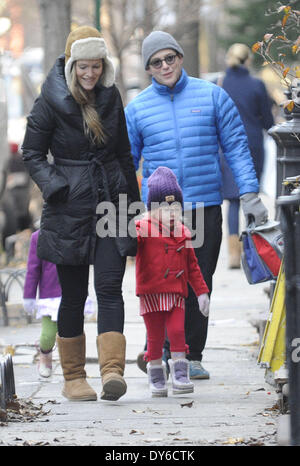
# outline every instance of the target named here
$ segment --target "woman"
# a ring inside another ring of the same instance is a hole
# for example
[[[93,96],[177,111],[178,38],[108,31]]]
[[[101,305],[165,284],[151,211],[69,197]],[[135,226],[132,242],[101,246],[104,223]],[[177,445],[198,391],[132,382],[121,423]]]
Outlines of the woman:
[[[71,400],[96,400],[96,394],[86,381],[85,364],[85,342],[83,310],[88,291],[89,265],[94,264],[94,283],[98,306],[98,329],[97,344],[103,388],[100,399],[116,400],[126,392],[126,383],[123,377],[125,363],[124,306],[122,295],[122,282],[125,269],[126,257],[121,255],[114,237],[100,237],[96,234],[97,206],[101,201],[112,201],[117,208],[120,194],[128,194],[130,201],[139,201],[139,191],[130,149],[121,99],[114,82],[114,67],[108,55],[106,45],[99,32],[92,27],[82,26],[70,32],[66,44],[65,54],[59,57],[47,78],[29,116],[23,146],[23,159],[32,177],[42,192],[44,202],[37,253],[40,258],[56,264],[62,291],[62,297],[57,320],[58,330],[57,341],[65,382],[62,394]],[[48,163],[47,156],[49,148],[53,157],[53,164]]]
[[[250,63],[251,53],[249,47],[244,44],[236,43],[229,48],[226,57],[227,70],[222,82],[218,82],[225,90],[236,104],[245,127],[251,153],[258,180],[260,180],[262,174],[264,161],[264,141],[263,130],[268,130],[274,123],[273,116],[271,110],[271,101],[267,93],[264,83],[260,80],[251,76],[248,69]],[[239,191],[235,182],[231,171],[224,157],[222,155],[223,187],[223,198],[229,200],[228,224],[229,236],[228,240],[229,254],[229,268],[240,268],[239,220],[239,209],[240,205],[239,196]]]

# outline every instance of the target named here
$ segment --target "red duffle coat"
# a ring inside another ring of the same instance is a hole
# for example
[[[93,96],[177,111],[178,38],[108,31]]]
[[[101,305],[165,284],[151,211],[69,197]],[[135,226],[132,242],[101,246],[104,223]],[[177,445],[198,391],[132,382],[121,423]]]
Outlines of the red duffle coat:
[[[138,241],[138,249],[136,259],[136,295],[170,292],[171,293],[178,293],[186,298],[188,294],[188,282],[197,296],[209,292],[198,263],[193,247],[187,247],[190,243],[191,239],[190,231],[182,224],[176,225],[175,234],[153,218],[147,217],[135,221],[136,225]],[[180,236],[177,235],[180,230]]]

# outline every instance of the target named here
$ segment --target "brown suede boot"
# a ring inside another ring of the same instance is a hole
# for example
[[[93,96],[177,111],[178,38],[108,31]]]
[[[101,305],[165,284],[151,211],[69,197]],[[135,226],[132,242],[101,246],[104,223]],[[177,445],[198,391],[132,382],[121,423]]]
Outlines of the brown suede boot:
[[[126,393],[127,387],[126,383],[123,377],[125,365],[125,359],[126,343],[125,336],[119,332],[112,332],[103,333],[97,336],[97,345],[100,369],[102,380],[102,388],[101,399],[113,401],[117,400]]]
[[[228,240],[228,246],[229,258],[228,267],[231,269],[235,269],[240,268],[241,254],[241,243],[239,239],[238,235],[229,235]]]
[[[86,401],[97,400],[97,394],[86,381],[86,373],[84,368],[85,364],[85,334],[76,337],[66,338],[59,337],[57,333],[57,342],[60,358],[62,368],[65,381],[62,393],[67,399],[74,401]]]

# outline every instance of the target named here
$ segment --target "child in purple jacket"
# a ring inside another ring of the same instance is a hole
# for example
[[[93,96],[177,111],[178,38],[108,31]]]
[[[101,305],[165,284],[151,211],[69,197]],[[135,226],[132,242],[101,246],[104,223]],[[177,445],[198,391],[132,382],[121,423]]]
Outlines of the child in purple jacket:
[[[30,244],[27,265],[27,269],[24,287],[23,299],[23,303],[25,311],[32,315],[36,312],[36,318],[41,320],[41,331],[39,344],[40,348],[39,374],[43,377],[49,377],[52,372],[52,351],[55,344],[57,329],[57,316],[61,298],[61,289],[57,274],[56,265],[47,261],[39,259],[37,255],[37,245],[39,230],[32,234]],[[85,313],[90,314],[94,312],[92,300],[88,296],[85,307]],[[37,296],[37,289],[38,291],[38,299]]]

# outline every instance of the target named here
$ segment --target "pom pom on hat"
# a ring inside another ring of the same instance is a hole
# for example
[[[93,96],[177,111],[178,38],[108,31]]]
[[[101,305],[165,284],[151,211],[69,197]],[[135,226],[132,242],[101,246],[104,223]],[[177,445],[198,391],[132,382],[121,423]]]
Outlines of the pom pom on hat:
[[[160,166],[151,175],[148,180],[148,191],[147,206],[148,210],[151,210],[151,202],[157,202],[159,203],[164,202],[179,202],[183,205],[183,198],[182,191],[179,185],[176,177],[173,171],[167,167]]]
[[[70,89],[71,81],[71,70],[75,61],[80,60],[85,60],[90,59],[94,60],[99,59],[103,59],[104,63],[104,69],[99,81],[106,87],[109,87],[113,85],[115,80],[115,72],[113,62],[108,56],[108,52],[106,44],[99,31],[95,28],[88,26],[82,26],[71,31],[67,39],[65,49],[65,75],[67,84]]]

